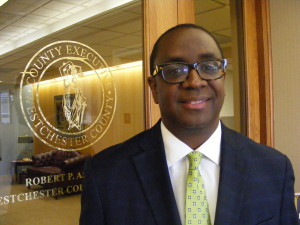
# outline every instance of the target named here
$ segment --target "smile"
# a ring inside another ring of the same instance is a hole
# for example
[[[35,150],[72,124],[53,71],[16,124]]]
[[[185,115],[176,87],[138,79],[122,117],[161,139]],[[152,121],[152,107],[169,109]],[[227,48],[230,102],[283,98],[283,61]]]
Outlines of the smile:
[[[198,110],[203,109],[207,106],[209,99],[210,98],[204,97],[206,98],[202,97],[201,98],[195,99],[186,100],[182,102],[184,107],[188,109],[193,109],[193,110],[197,109]]]
[[[206,101],[202,100],[198,100],[200,101],[191,101],[190,104],[194,105],[204,103]]]

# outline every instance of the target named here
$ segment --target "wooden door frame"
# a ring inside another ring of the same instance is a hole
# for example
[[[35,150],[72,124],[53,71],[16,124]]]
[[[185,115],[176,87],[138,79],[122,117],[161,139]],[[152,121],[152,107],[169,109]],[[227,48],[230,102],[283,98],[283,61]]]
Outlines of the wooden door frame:
[[[194,23],[194,0],[159,0],[155,1],[151,0],[143,0],[144,24],[144,54],[145,96],[145,128],[147,129],[153,126],[157,122],[160,117],[160,113],[158,105],[154,103],[152,98],[150,89],[147,83],[147,79],[150,75],[150,55],[154,44],[160,35],[168,29],[178,24],[185,23]]]
[[[243,0],[243,21],[244,43],[245,65],[246,98],[247,130],[247,136],[248,136],[256,141],[270,146],[274,146],[273,113],[272,65],[271,50],[270,23],[269,0]]]
[[[244,57],[244,83],[243,87],[245,88],[246,128],[247,136],[258,142],[272,146],[274,145],[273,136],[273,106],[271,57],[270,38],[270,29],[269,0],[242,0],[243,39]],[[150,89],[147,84],[147,78],[149,75],[149,61],[152,48],[155,42],[160,35],[169,28],[181,23],[194,23],[194,0],[161,0],[157,1],[149,0],[143,0],[144,24],[144,63],[145,85],[145,127],[147,129],[154,125],[160,117],[159,107],[152,100]]]

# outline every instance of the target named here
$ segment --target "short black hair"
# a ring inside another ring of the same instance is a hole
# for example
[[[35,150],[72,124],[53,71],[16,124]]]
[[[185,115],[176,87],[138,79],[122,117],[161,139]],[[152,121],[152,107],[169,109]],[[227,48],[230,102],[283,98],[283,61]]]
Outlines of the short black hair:
[[[203,31],[213,38],[213,39],[217,45],[218,48],[223,58],[223,52],[220,45],[219,44],[216,39],[209,31],[202,27],[198,25],[194,24],[184,23],[186,24],[180,24],[173,27],[164,32],[157,40],[154,45],[150,56],[150,74],[153,74],[155,69],[155,67],[154,62],[157,56],[160,42],[163,37],[174,30],[181,28],[191,28],[198,29]]]

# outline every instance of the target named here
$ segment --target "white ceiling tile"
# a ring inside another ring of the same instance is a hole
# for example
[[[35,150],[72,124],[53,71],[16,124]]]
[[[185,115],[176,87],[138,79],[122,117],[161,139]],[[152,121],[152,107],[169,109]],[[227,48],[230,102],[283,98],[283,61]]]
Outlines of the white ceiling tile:
[[[0,44],[3,44],[4,46],[10,43],[9,42],[9,41],[5,41]]]
[[[51,18],[47,20],[43,23],[47,25],[52,24],[58,21],[59,20],[55,18]]]
[[[10,41],[17,40],[19,39],[19,35],[15,37],[11,37],[10,40]]]
[[[87,27],[83,27],[78,25],[78,26],[68,28],[68,29],[63,30],[55,35],[56,38],[61,39],[63,38],[64,39],[72,40],[72,38],[84,37],[90,35],[95,32],[99,30],[98,29]]]
[[[212,31],[212,35],[215,37],[217,41],[221,46],[225,44],[230,44],[231,42],[231,38],[232,37],[223,35],[213,32]]]
[[[20,21],[17,21],[10,26],[17,26],[21,28],[19,29],[24,28],[29,28],[33,26],[36,26],[38,24],[37,21],[35,22],[23,20],[18,20]]]
[[[34,32],[38,29],[34,28],[31,28],[27,30],[23,33],[29,34]]]
[[[76,13],[86,8],[87,7],[78,6],[76,6],[68,10],[69,13]]]
[[[142,6],[142,2],[140,1],[138,1],[131,4],[127,4],[129,5],[125,7],[127,8],[125,9],[124,10],[138,14],[142,14],[143,12]]]
[[[41,29],[45,27],[47,25],[43,24],[39,24],[34,26],[31,28]]]
[[[44,7],[42,7],[38,9],[33,12],[32,15],[36,15],[41,16],[50,17],[48,18],[54,17],[62,12],[60,12],[60,11],[48,9]]]
[[[74,7],[76,5],[64,2],[56,1],[51,1],[45,5],[44,4],[44,8],[53,10],[63,12],[69,10],[69,9]],[[74,2],[76,2],[75,0]]]
[[[95,49],[102,57],[110,55],[112,55],[114,51],[117,51],[115,50],[120,49],[120,47],[114,46],[109,46],[99,43],[97,43],[91,46],[91,47]]]
[[[29,33],[24,32],[23,33],[19,33],[19,34],[15,36],[19,39],[27,35]]]
[[[21,17],[19,16],[17,16],[17,17],[11,14],[5,14],[0,12],[0,28],[3,27],[4,27],[12,23],[18,19]]]
[[[104,1],[102,0],[86,0],[88,1],[84,1],[81,5],[87,7],[94,6],[92,5],[98,4]]]
[[[22,33],[28,30],[30,28],[25,27],[11,26],[9,26],[14,28],[15,29],[11,31],[14,31],[20,34],[21,33]]]
[[[136,20],[140,18],[139,16],[134,13],[123,11],[124,12],[116,10],[115,11],[111,11],[101,16],[89,20],[84,24],[88,24],[86,25],[97,28],[107,28],[111,29],[113,27],[128,23],[128,22]]]
[[[86,42],[90,44],[99,43],[119,37],[123,36],[122,35],[122,34],[115,32],[108,31],[102,30],[91,30],[91,32],[90,33],[86,33],[77,39],[77,40],[82,42]]]
[[[75,5],[79,5],[83,4],[86,0],[54,0],[55,2],[59,2]]]
[[[8,27],[4,28],[1,32],[4,32],[7,36],[11,36],[19,34],[19,32],[14,29],[10,27]]]
[[[69,12],[65,12],[63,13],[62,13],[58,15],[55,16],[55,19],[61,20],[73,14]]]
[[[215,33],[226,36],[231,37],[232,36],[231,32],[231,28],[229,26],[227,29],[217,30],[219,31],[214,31],[214,33]]]
[[[22,1],[8,1],[7,4],[6,4],[1,7],[0,6],[0,11],[1,15],[3,13],[15,15],[21,16],[25,15],[29,13],[39,5],[29,5],[25,3],[28,1],[24,1],[24,0]]]
[[[194,1],[195,5],[195,14],[198,14],[204,12],[213,10],[223,6],[223,4],[216,1],[210,0],[196,0]]]
[[[0,35],[0,43],[8,40],[6,39],[9,37],[2,35]]]
[[[221,30],[227,28],[230,23],[230,8],[228,7],[223,7],[218,9],[204,13],[196,15],[195,18],[195,23],[205,28],[210,31]]]
[[[129,34],[139,32],[141,33],[143,24],[142,23],[142,18],[138,17],[136,17],[136,19],[130,21],[126,21],[123,23],[119,23],[121,24],[110,27],[110,30],[122,33],[127,33]]]
[[[42,15],[38,15],[31,14],[27,15],[22,19],[22,20],[30,22],[39,23],[43,23],[45,21],[49,19],[49,17],[46,17]]]
[[[4,32],[2,33],[9,34],[6,32],[20,33],[23,31],[20,31],[20,27],[12,25],[10,26],[5,27],[2,31]]]
[[[0,33],[0,37],[4,39],[5,40],[11,37],[13,35],[5,33],[3,32],[4,33]],[[1,40],[0,42],[1,44]]]
[[[16,2],[16,4],[20,4],[20,3],[25,5],[29,5],[33,7],[33,6],[37,8],[38,8],[49,2],[49,0],[15,0]]]
[[[221,3],[225,5],[229,5],[230,4],[230,0],[214,0],[217,2]]]
[[[135,47],[137,44],[142,43],[142,39],[136,36],[129,35],[125,35],[118,38],[112,39],[111,40],[102,42],[104,44],[110,46],[115,46],[128,48],[133,47]]]

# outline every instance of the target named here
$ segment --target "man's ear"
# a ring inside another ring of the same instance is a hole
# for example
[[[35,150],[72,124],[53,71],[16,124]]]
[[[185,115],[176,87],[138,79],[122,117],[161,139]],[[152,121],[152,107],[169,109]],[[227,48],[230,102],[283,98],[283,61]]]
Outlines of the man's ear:
[[[157,87],[156,78],[151,76],[152,77],[149,77],[147,78],[148,84],[150,88],[152,93],[152,97],[153,97],[155,103],[158,104],[158,100]]]

